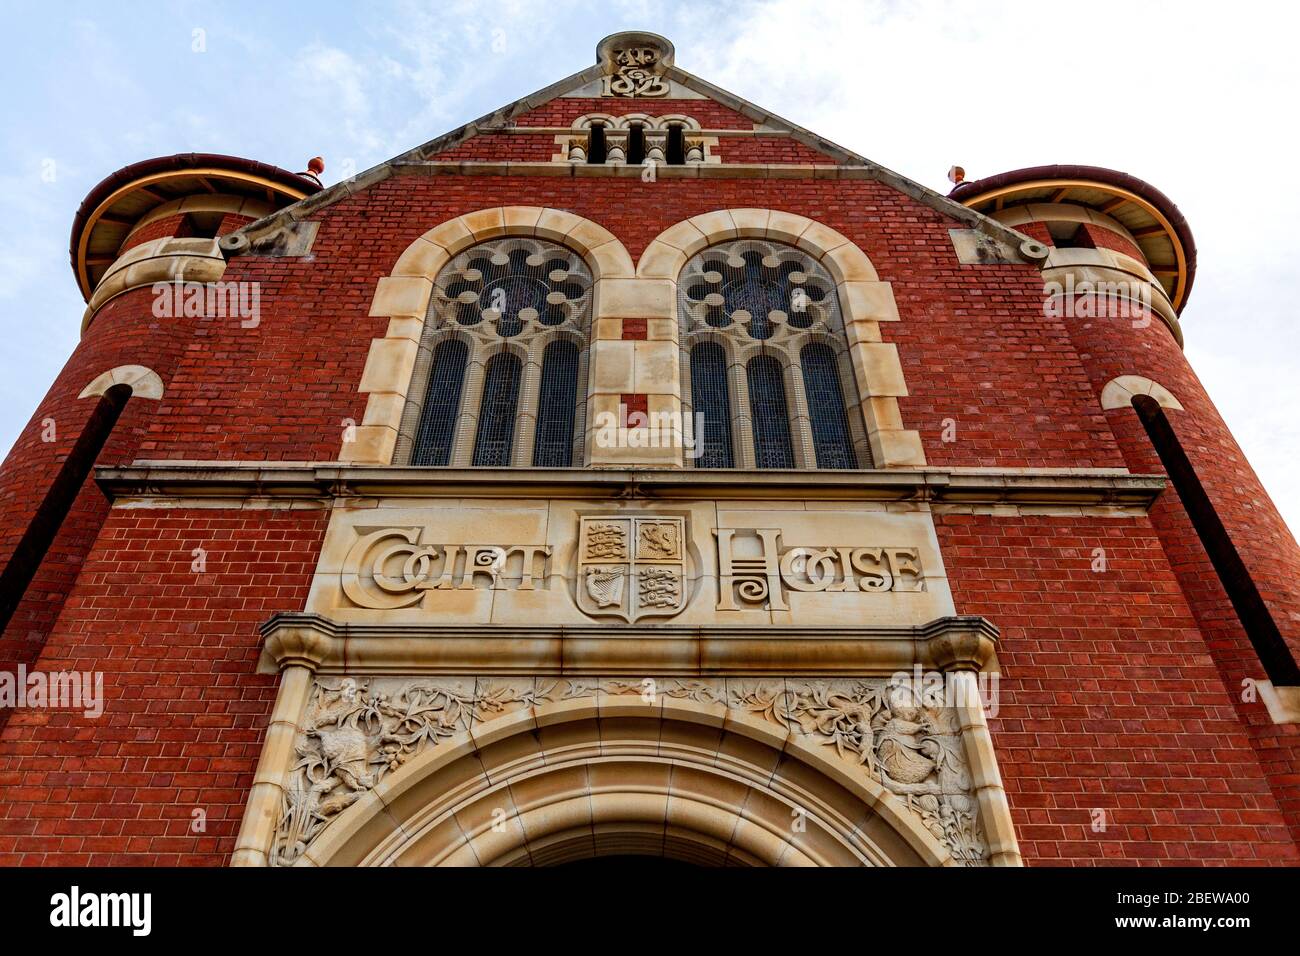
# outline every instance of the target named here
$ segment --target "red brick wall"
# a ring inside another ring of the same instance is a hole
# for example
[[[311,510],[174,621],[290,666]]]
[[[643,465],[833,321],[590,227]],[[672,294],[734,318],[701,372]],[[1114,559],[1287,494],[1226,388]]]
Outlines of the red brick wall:
[[[1300,863],[1300,857],[1261,765],[1236,714],[1232,684],[1226,684],[1170,569],[1157,532],[1146,518],[938,516],[935,523],[958,613],[985,615],[1002,630],[997,655],[1002,668],[998,712],[990,726],[1022,853],[1030,865],[1210,865],[1230,863]],[[1092,832],[1093,810],[1105,811],[1106,832]],[[1105,571],[1092,570],[1096,548],[1104,549]]]
[[[719,145],[710,148],[711,153],[719,157],[723,163],[780,164],[805,164],[834,165],[835,161],[827,155],[787,137],[766,136],[758,137],[724,137],[718,137]]]
[[[517,127],[570,127],[577,118],[594,113],[616,116],[647,114],[654,116],[685,115],[699,122],[704,129],[752,130],[755,123],[731,109],[708,100],[665,100],[626,102],[587,98],[583,99],[558,99],[517,117],[511,123]],[[435,154],[437,161],[513,161],[546,162],[559,150],[554,135],[521,133],[509,134],[490,134],[484,133]],[[720,137],[718,146],[710,148],[724,163],[793,164],[834,164],[829,156],[787,137],[770,136]]]
[[[130,249],[146,242],[161,238],[186,237],[191,234],[185,221],[186,214],[178,213],[174,215],[164,217],[139,228],[124,241],[118,252],[119,256]],[[222,218],[217,235],[225,235],[236,230],[246,224],[253,221],[253,217],[240,215],[236,213],[228,213]]]
[[[555,140],[555,134],[520,134],[480,134],[458,145],[437,153],[433,158],[439,162],[550,162],[553,156],[564,149]]]
[[[245,225],[255,220],[254,217],[232,213],[228,213],[223,216],[218,229],[218,236],[224,236],[235,231]]]
[[[117,296],[101,309],[0,467],[0,563],[7,562],[99,398],[77,398],[83,388],[100,374],[120,365],[137,364],[152,368],[167,383],[193,319],[158,319],[152,315],[153,293],[146,287]],[[0,639],[0,669],[32,661],[53,622],[108,509],[108,501],[93,482],[86,483],[18,609]],[[128,404],[97,461],[99,465],[123,464],[135,459],[150,418],[162,403],[134,398]],[[47,420],[54,422],[56,442],[43,441]],[[79,317],[66,315],[65,321],[76,322]]]
[[[753,121],[733,110],[711,100],[695,99],[667,99],[623,101],[606,98],[558,98],[514,118],[513,123],[517,126],[569,127],[578,118],[592,113],[620,116],[636,113],[654,116],[685,115],[699,122],[701,127],[709,129],[753,129]]]
[[[521,162],[549,162],[562,148],[555,140],[555,134],[480,134],[456,146],[438,153],[435,158],[440,162],[463,161],[494,162],[514,161]],[[770,164],[808,164],[833,165],[834,161],[828,156],[788,137],[778,136],[746,137],[724,137],[717,146],[710,146],[710,155],[718,157],[725,163]]]
[[[0,737],[0,865],[225,865],[232,850],[276,691],[276,677],[255,675],[260,625],[275,611],[303,607],[324,529],[326,511],[118,510],[109,518],[40,660],[41,670],[97,670],[104,673],[105,710],[98,720],[68,711],[22,710],[14,713]],[[192,571],[193,549],[206,549],[206,572]],[[195,808],[206,813],[206,833],[191,832]]]
[[[1061,320],[1042,318],[1041,280],[1033,266],[965,266],[958,264],[947,232],[953,221],[880,183],[807,179],[773,181],[568,179],[452,176],[395,178],[325,209],[311,260],[240,257],[231,260],[225,278],[261,282],[262,322],[250,330],[228,322],[199,322],[172,384],[176,399],[161,410],[142,449],[154,458],[336,459],[344,419],[362,420],[366,397],[356,390],[371,338],[382,336],[387,321],[366,316],[376,281],[388,273],[405,247],[429,228],[457,215],[496,204],[555,206],[596,221],[622,240],[634,259],[660,231],[685,218],[719,208],[761,205],[807,215],[844,233],[868,253],[884,281],[891,281],[903,320],[883,327],[884,337],[899,347],[911,395],[900,402],[905,425],[921,430],[932,465],[1119,466],[1123,461]],[[957,442],[941,441],[948,419],[956,422]]]
[[[1300,655],[1300,548],[1165,325],[1156,318],[1147,323],[1126,318],[1073,321],[1070,327],[1098,393],[1114,377],[1131,373],[1152,379],[1172,391],[1186,410],[1168,410],[1166,414],[1294,656]],[[1300,843],[1300,725],[1273,725],[1262,703],[1240,700],[1243,679],[1266,680],[1264,671],[1175,492],[1171,489],[1156,505],[1151,514],[1169,559],[1227,685],[1237,690],[1234,699],[1240,720],[1247,728],[1287,816],[1295,839]],[[1107,415],[1131,471],[1164,473],[1144,429],[1131,407],[1109,411]]]
[[[1104,249],[1114,251],[1131,257],[1142,263],[1146,263],[1146,259],[1140,248],[1133,242],[1121,235],[1109,229],[1089,223],[1083,223],[1080,227],[1091,241],[1094,248]]]
[[[1121,253],[1146,264],[1146,259],[1140,248],[1133,242],[1112,230],[1090,223],[1079,223],[1078,227],[1084,241],[1078,244],[1087,247],[1105,249]],[[1018,231],[1054,247],[1057,243],[1052,239],[1047,223],[1042,221],[1034,221],[1021,224],[1013,227]]]
[[[183,213],[178,213],[170,216],[166,216],[139,228],[126,239],[118,251],[118,256],[135,247],[156,239],[176,237],[184,234],[182,227],[185,217]]]
[[[1018,231],[1045,244],[1054,246],[1055,242],[1050,233],[1047,223],[1043,222],[1027,222],[1013,227]]]

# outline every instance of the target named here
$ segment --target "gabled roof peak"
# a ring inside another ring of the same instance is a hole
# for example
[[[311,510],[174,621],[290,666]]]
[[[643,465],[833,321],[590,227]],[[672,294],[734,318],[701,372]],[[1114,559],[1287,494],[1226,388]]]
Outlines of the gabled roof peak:
[[[593,95],[641,108],[684,92],[695,98],[711,100],[744,116],[766,131],[779,132],[827,157],[835,168],[854,168],[856,178],[880,181],[957,221],[1008,244],[1027,262],[1040,263],[1046,252],[1040,244],[993,219],[759,107],[674,65],[674,45],[665,37],[646,31],[624,31],[604,37],[596,46],[596,63],[458,128],[433,139],[273,215],[244,227],[222,244],[227,254],[237,254],[248,247],[248,240],[290,222],[302,220],[346,196],[360,192],[392,175],[396,168],[438,164],[437,155],[477,135],[514,126],[516,118],[560,98]],[[451,163],[451,172],[475,174],[475,162]]]

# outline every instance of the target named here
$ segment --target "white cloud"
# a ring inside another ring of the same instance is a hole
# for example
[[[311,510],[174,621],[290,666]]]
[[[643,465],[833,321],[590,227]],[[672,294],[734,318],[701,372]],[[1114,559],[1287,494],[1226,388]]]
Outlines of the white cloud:
[[[1300,86],[1300,65],[1292,47],[1300,13],[1284,5],[1141,4],[1132,2],[955,4],[819,3],[815,9],[795,0],[754,3],[726,20],[736,28],[720,40],[718,31],[674,38],[681,66],[934,189],[946,192],[945,170],[957,162],[974,178],[1020,167],[1056,163],[1096,164],[1130,172],[1150,182],[1180,204],[1200,248],[1196,287],[1182,317],[1190,360],[1292,529],[1300,528],[1300,439],[1295,422],[1300,403],[1300,336],[1292,296],[1295,223],[1300,222],[1300,198],[1290,175],[1300,140],[1290,103]]]
[[[358,116],[367,112],[369,104],[363,88],[364,68],[352,55],[340,49],[317,42],[306,47],[297,54],[292,68],[300,90],[309,91],[308,95],[323,102],[332,101],[336,108],[349,115]]]

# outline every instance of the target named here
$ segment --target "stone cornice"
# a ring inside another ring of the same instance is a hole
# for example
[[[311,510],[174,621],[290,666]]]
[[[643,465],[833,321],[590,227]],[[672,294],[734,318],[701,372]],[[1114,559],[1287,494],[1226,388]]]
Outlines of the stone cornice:
[[[489,675],[553,673],[563,675],[612,674],[655,675],[885,675],[915,667],[939,671],[978,671],[992,660],[998,637],[998,628],[980,616],[945,616],[921,626],[801,627],[773,625],[721,627],[610,625],[449,625],[403,623],[387,625],[342,624],[313,613],[279,613],[263,624],[259,673],[275,673],[287,666],[304,666],[314,671],[359,674],[474,674]]]
[[[139,244],[120,256],[99,280],[83,314],[81,328],[84,333],[100,308],[113,298],[131,290],[160,283],[186,282],[208,283],[220,280],[227,265],[216,239],[164,237]]]
[[[443,161],[432,160],[393,162],[394,176],[438,176],[457,175],[480,176],[532,176],[566,178],[620,178],[642,180],[644,168],[637,164],[589,164],[543,161]],[[746,178],[805,178],[875,181],[878,177],[871,167],[827,163],[754,163],[659,165],[655,167],[656,180],[683,178],[714,178],[723,179]]]
[[[409,497],[677,499],[803,499],[933,503],[946,506],[1052,506],[1148,508],[1166,485],[1162,476],[1132,474],[1116,469],[951,470],[928,468],[861,471],[719,471],[696,469],[474,469],[267,463],[239,465],[205,462],[153,463],[97,470],[96,479],[110,500],[134,499],[323,501],[341,497]]]

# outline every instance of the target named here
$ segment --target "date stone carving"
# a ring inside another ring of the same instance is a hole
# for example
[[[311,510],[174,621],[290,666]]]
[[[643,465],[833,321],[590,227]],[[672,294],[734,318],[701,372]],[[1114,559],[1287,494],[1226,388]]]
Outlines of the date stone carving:
[[[615,50],[613,58],[617,71],[606,79],[606,95],[625,97],[666,97],[671,89],[660,73],[660,55],[658,50],[650,46],[639,46]]]

